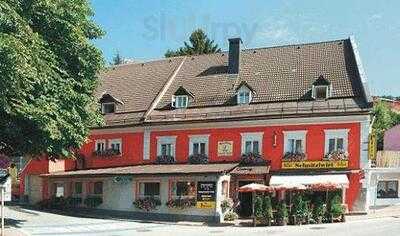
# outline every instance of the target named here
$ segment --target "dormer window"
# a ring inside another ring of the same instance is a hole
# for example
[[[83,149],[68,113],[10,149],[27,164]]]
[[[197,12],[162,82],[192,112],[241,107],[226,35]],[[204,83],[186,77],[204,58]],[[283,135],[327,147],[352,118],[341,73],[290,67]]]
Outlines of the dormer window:
[[[237,104],[249,104],[252,100],[253,90],[244,80],[238,87],[237,91],[236,89]]]
[[[194,98],[194,95],[190,92],[181,86],[180,86],[173,95],[172,98],[172,107],[180,109],[181,108],[187,108],[189,104],[189,97]]]
[[[321,75],[313,84],[312,87],[312,98],[316,99],[317,100],[321,100],[328,99],[331,95],[331,83]]]
[[[251,95],[250,96],[250,91],[242,91],[238,93],[237,103],[240,104],[246,104],[250,103],[250,99]]]
[[[102,103],[101,106],[101,110],[103,114],[106,114],[115,113],[115,103]]]
[[[180,96],[175,96],[175,108],[186,108],[188,105],[188,96],[184,95],[178,95]]]
[[[103,114],[108,114],[115,113],[117,108],[117,104],[123,105],[123,102],[116,98],[111,95],[111,94],[104,92],[100,98],[99,99],[100,107],[102,115]]]

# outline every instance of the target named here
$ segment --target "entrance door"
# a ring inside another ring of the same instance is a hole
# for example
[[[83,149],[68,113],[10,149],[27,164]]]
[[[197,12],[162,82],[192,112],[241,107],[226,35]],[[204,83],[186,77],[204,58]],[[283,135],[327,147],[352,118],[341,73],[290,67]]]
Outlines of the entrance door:
[[[239,212],[239,216],[243,218],[247,218],[251,216],[252,214],[252,193],[243,193],[239,192],[238,199],[239,197],[240,205]],[[249,184],[254,183],[254,181],[239,181],[238,186],[239,184],[239,187]]]

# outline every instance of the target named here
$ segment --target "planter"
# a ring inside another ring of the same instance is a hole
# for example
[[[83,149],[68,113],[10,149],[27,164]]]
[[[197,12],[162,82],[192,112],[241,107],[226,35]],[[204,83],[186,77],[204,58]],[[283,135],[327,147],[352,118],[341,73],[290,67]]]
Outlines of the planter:
[[[208,159],[207,155],[198,154],[196,155],[190,155],[188,159],[189,159],[189,163],[192,164],[206,164],[208,163]]]
[[[155,162],[157,163],[155,164],[174,164],[175,162],[175,160],[173,156],[157,156],[157,158]]]

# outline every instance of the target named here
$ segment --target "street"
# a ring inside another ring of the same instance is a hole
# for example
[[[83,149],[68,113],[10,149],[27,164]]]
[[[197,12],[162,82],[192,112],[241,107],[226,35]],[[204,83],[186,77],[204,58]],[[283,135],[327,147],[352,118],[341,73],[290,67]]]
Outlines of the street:
[[[276,227],[258,227],[254,228],[250,227],[225,226],[182,225],[170,223],[137,222],[137,221],[113,219],[96,219],[92,218],[68,216],[37,211],[24,209],[17,206],[6,207],[6,224],[16,228],[27,235],[46,235],[50,236],[55,235],[75,236],[92,235],[122,236],[129,235],[164,235],[189,235],[193,236],[198,235],[258,235],[304,235],[308,236],[317,235],[361,235],[366,236],[371,235],[400,235],[400,217],[386,217],[373,219],[361,218],[343,223],[316,225]]]

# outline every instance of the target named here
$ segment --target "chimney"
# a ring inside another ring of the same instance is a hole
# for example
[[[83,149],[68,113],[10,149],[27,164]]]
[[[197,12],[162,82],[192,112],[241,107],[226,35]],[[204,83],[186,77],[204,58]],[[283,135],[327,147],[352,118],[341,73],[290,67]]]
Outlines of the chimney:
[[[230,38],[229,40],[228,38],[229,43],[229,47],[228,66],[228,74],[239,74],[239,70],[240,50],[240,45],[242,42],[241,38]]]

